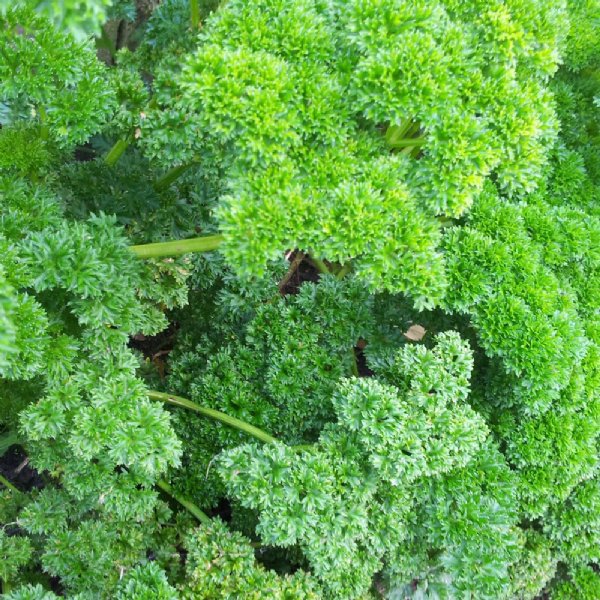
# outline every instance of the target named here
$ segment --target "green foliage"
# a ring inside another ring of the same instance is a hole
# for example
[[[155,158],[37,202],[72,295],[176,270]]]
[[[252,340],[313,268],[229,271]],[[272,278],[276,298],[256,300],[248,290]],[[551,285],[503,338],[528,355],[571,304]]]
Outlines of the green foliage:
[[[579,598],[582,600],[594,600],[600,593],[600,575],[590,567],[584,566],[574,572],[570,581],[562,582],[557,585],[552,595],[552,599],[565,600],[573,598]]]
[[[49,18],[56,27],[70,33],[76,40],[83,40],[93,34],[98,36],[102,24],[107,20],[108,11],[115,2],[111,0],[87,0],[83,3],[78,0],[28,0],[28,4],[34,8],[39,13]]]
[[[169,388],[207,407],[214,408],[257,426],[290,443],[301,443],[315,440],[322,427],[334,416],[332,395],[340,378],[352,372],[351,349],[373,326],[368,310],[369,302],[367,290],[351,278],[339,281],[332,277],[324,277],[318,285],[304,284],[298,294],[284,299],[272,296],[276,292],[268,280],[257,283],[249,289],[236,290],[235,280],[219,284],[215,302],[204,290],[190,301],[195,310],[189,317],[195,322],[220,323],[220,328],[211,328],[212,340],[203,335],[197,339],[179,340],[177,353],[170,364]],[[204,483],[213,456],[223,447],[233,446],[246,441],[244,434],[191,415],[178,413],[175,417],[176,428],[189,450],[183,458],[184,469],[176,481],[182,493],[196,498],[201,504],[210,503],[222,487],[217,480],[208,487]],[[246,321],[236,322],[246,311],[250,313]]]
[[[12,319],[14,312],[16,303],[12,288],[5,281],[3,268],[0,272],[0,368],[6,367],[9,355],[14,352],[15,344],[15,328]]]
[[[119,590],[116,597],[119,600],[128,600],[132,599],[147,600],[177,600],[179,597],[174,589],[168,582],[165,572],[160,569],[155,563],[147,563],[146,565],[137,567],[128,573],[127,577],[119,584]]]
[[[554,577],[557,566],[557,558],[554,554],[552,544],[546,537],[532,529],[524,529],[520,534],[520,557],[513,565],[510,572],[511,582],[511,588],[510,597],[516,598],[520,600],[533,600],[538,597],[545,587]]]
[[[536,212],[539,206],[513,205],[502,201],[491,186],[475,205],[468,218],[467,227],[455,227],[446,235],[451,286],[445,300],[449,308],[470,313],[481,344],[490,357],[501,357],[501,369],[515,379],[515,399],[506,398],[505,403],[515,402],[524,405],[523,412],[545,410],[549,404],[568,383],[573,365],[581,360],[585,347],[584,334],[576,314],[577,300],[552,271],[552,265],[545,265],[543,244],[562,254],[553,261],[568,262],[572,258],[558,219],[553,219],[554,232],[550,233],[546,230],[548,219],[540,219]],[[581,221],[586,215],[572,211],[568,216]],[[584,251],[580,253],[591,259],[594,253]],[[591,234],[596,230],[593,223],[588,226]],[[552,233],[558,239],[550,241]]]
[[[46,590],[39,584],[34,585],[32,584],[28,584],[21,587],[16,590],[4,595],[9,600],[55,600],[60,597],[51,592]]]
[[[16,171],[21,176],[26,176],[36,174],[48,167],[53,157],[53,150],[47,141],[40,138],[38,128],[34,125],[17,122],[13,125],[3,125],[0,131],[0,173],[6,171]]]
[[[568,69],[575,71],[580,71],[586,68],[592,68],[600,66],[600,42],[598,34],[598,25],[600,21],[600,3],[596,0],[569,0],[569,6],[571,17],[571,24],[565,62]]]
[[[0,1],[0,452],[25,453],[28,463],[2,470],[0,501],[0,577],[7,598],[36,599],[317,598],[344,600],[375,598],[599,598],[600,531],[600,160],[598,0],[553,0],[166,0],[162,2]],[[220,248],[201,256],[146,258],[141,244],[168,241],[185,249],[205,235]]]
[[[445,302],[449,310],[468,315],[479,342],[490,359],[482,374],[485,387],[485,401],[494,413],[495,431],[504,442],[508,461],[521,473],[520,494],[525,510],[535,516],[541,515],[549,504],[564,500],[579,482],[590,477],[596,469],[597,457],[596,441],[600,433],[600,406],[597,400],[599,357],[596,325],[598,272],[598,233],[600,226],[597,213],[587,205],[587,195],[596,185],[577,156],[572,153],[556,159],[545,190],[515,203],[501,197],[491,185],[475,204],[464,226],[451,228],[446,235],[450,286]]]
[[[388,560],[395,579],[409,581],[414,576],[400,558],[411,544],[439,550],[433,564],[447,572],[451,587],[465,594],[477,589],[481,597],[495,597],[505,583],[504,565],[513,544],[512,482],[498,452],[485,441],[488,432],[483,420],[464,403],[471,366],[470,352],[455,334],[442,334],[432,352],[422,347],[408,347],[399,352],[391,369],[394,386],[367,379],[343,380],[332,398],[338,424],[325,427],[318,443],[308,449],[280,445],[240,446],[223,454],[217,466],[230,494],[260,514],[257,532],[265,543],[284,547],[299,544],[314,571],[332,597],[357,597],[367,591],[374,575]],[[477,473],[486,472],[483,486]],[[452,506],[462,506],[460,518]],[[423,546],[424,534],[429,544]],[[420,559],[427,565],[427,555]]]
[[[254,551],[248,539],[238,533],[230,532],[222,522],[216,519],[208,526],[201,526],[186,537],[185,546],[188,553],[188,561],[187,568],[188,578],[181,592],[181,597],[196,600],[211,600],[240,597],[252,599],[271,598],[279,600],[291,599],[304,600],[316,599],[320,597],[318,585],[308,575],[300,571],[291,576],[281,577],[259,565],[254,558]]]
[[[546,529],[548,537],[552,539],[562,559],[572,565],[579,565],[591,562],[600,562],[600,480],[596,474],[596,477],[579,485],[564,504],[554,507],[546,519]]]
[[[2,118],[2,124],[16,122],[25,119],[31,120],[39,127],[42,140],[49,138],[63,147],[85,142],[92,134],[96,133],[110,116],[114,103],[114,96],[106,81],[105,70],[95,57],[93,49],[87,42],[77,42],[71,37],[55,30],[47,19],[34,13],[32,9],[17,5],[0,16],[0,56],[0,105],[4,105],[8,118]]]
[[[115,216],[118,224],[126,229],[128,237],[134,244],[189,237],[197,234],[195,223],[197,216],[206,213],[204,192],[186,182],[179,181],[176,188],[159,191],[154,188],[152,178],[155,174],[150,163],[137,153],[129,152],[120,160],[118,170],[96,160],[66,164],[60,171],[60,179],[54,187],[64,200],[67,213],[78,220],[83,220],[102,213]],[[127,130],[134,125],[127,125]]]
[[[555,71],[562,34],[563,5],[527,2],[508,8],[499,3],[480,13],[477,2],[445,7],[441,2],[422,10],[417,4],[390,1],[366,3],[318,3],[300,0],[293,2],[229,2],[207,20],[197,52],[190,54],[174,82],[172,68],[158,69],[154,84],[158,107],[150,111],[142,127],[141,141],[150,155],[177,162],[190,162],[201,156],[203,164],[213,163],[223,174],[227,187],[217,212],[226,240],[223,252],[241,276],[264,272],[264,263],[289,247],[314,251],[319,257],[343,263],[353,258],[356,273],[371,286],[409,294],[420,307],[440,302],[445,286],[436,215],[460,216],[470,205],[491,172],[509,192],[533,189],[545,161],[545,152],[556,136],[556,122],[544,81]],[[393,156],[387,143],[419,133],[426,142],[404,143],[405,150]],[[535,34],[526,33],[533,13]]]
[[[80,592],[91,595],[103,594],[119,585],[121,594],[125,594],[127,589],[142,589],[154,579],[158,586],[161,579],[159,571],[135,566],[145,564],[148,550],[156,550],[161,564],[166,567],[169,557],[166,551],[175,552],[168,531],[161,531],[161,526],[169,520],[170,512],[166,506],[153,500],[151,492],[137,495],[130,489],[127,500],[134,501],[138,506],[123,506],[118,514],[115,509],[116,494],[108,492],[99,497],[93,494],[75,500],[62,490],[46,489],[22,513],[19,523],[34,536],[46,536],[40,560],[44,570],[51,575],[60,577],[61,582],[71,593]],[[89,569],[93,563],[94,577],[89,577]],[[103,506],[107,509],[102,513],[96,512]],[[145,524],[145,520],[153,523],[152,528]]]
[[[138,361],[126,347],[129,336],[141,331],[153,334],[167,325],[159,305],[171,306],[182,301],[181,288],[185,279],[161,285],[160,270],[138,262],[112,217],[93,216],[83,223],[65,220],[59,200],[43,188],[5,177],[1,183],[2,193],[0,242],[4,250],[0,262],[13,291],[8,307],[14,336],[10,353],[2,358],[3,396],[11,389],[20,405],[19,433],[26,441],[31,463],[41,472],[46,471],[60,486],[60,492],[52,484],[19,516],[19,524],[36,536],[36,556],[45,572],[60,577],[62,584],[74,594],[81,592],[99,594],[116,586],[122,570],[131,568],[143,561],[150,546],[165,547],[165,540],[157,538],[168,516],[151,487],[167,468],[178,463],[181,449],[164,408],[148,399],[143,383],[136,375]],[[22,547],[13,548],[7,567],[12,574],[28,547],[25,540]],[[17,415],[2,415],[2,420],[13,428]],[[94,578],[89,577],[89,556],[94,556]]]
[[[10,581],[15,577],[20,567],[26,564],[30,560],[32,552],[31,544],[27,538],[20,536],[8,536],[4,530],[0,530],[0,579]]]

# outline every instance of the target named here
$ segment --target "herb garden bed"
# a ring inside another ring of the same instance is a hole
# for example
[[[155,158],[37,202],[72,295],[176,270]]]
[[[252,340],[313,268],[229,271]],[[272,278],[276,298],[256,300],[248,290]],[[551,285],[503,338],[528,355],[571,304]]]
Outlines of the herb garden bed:
[[[310,0],[0,1],[0,582],[8,600],[332,599],[420,598],[598,600],[600,594],[600,0]]]

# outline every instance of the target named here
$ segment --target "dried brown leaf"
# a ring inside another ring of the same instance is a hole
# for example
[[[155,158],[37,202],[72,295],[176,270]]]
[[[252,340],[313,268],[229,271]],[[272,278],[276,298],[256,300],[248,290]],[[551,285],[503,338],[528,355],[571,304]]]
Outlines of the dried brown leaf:
[[[404,334],[406,338],[412,341],[418,341],[422,340],[426,333],[426,329],[422,326],[417,324],[415,325],[411,325],[408,329]]]

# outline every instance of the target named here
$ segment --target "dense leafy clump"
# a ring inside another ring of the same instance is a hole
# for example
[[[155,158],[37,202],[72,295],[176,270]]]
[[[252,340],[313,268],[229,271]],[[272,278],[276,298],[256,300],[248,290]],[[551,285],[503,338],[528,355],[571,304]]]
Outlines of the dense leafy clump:
[[[2,59],[0,66],[0,106],[2,110],[2,126],[16,124],[24,120],[33,121],[40,129],[39,135],[43,142],[47,138],[63,146],[85,142],[90,136],[98,131],[110,115],[114,102],[114,92],[107,84],[104,68],[96,59],[88,43],[84,41],[79,42],[53,28],[48,21],[30,9],[17,4],[0,17],[0,52]]]
[[[367,379],[342,380],[332,399],[338,422],[325,428],[318,443],[305,450],[280,446],[241,446],[224,454],[219,467],[230,493],[246,506],[261,511],[257,532],[266,543],[284,546],[299,544],[316,574],[333,597],[355,597],[368,590],[373,575],[387,562],[395,579],[408,583],[411,577],[400,557],[412,544],[423,545],[423,540],[413,539],[415,526],[441,554],[433,561],[413,553],[413,561],[420,560],[419,568],[445,568],[452,587],[464,593],[475,589],[489,596],[502,589],[505,559],[501,548],[509,548],[513,517],[511,509],[510,475],[494,448],[484,444],[488,431],[483,420],[465,403],[472,359],[456,335],[441,336],[434,351],[408,347],[395,358],[391,385]],[[454,503],[472,507],[461,519],[449,507]],[[470,470],[486,472],[485,489]],[[470,528],[481,528],[469,548]],[[482,561],[487,568],[478,574]],[[329,543],[319,543],[324,535]],[[496,517],[490,519],[493,505]],[[445,503],[448,513],[441,510]]]
[[[158,494],[151,487],[168,466],[178,464],[181,448],[164,409],[147,398],[143,384],[136,374],[137,360],[126,347],[128,336],[141,330],[151,333],[165,327],[164,316],[156,304],[174,302],[167,287],[162,288],[132,255],[113,218],[98,215],[85,222],[68,222],[63,216],[59,200],[45,189],[3,176],[0,212],[2,257],[1,264],[13,294],[8,295],[7,316],[10,320],[10,352],[4,353],[0,373],[3,379],[1,421],[27,439],[30,460],[40,472],[46,471],[60,477],[62,491],[57,498],[50,489],[28,507],[21,526],[35,534],[48,536],[41,561],[48,573],[60,576],[66,588],[101,590],[108,579],[116,581],[113,563],[117,556],[124,560],[122,545],[126,543],[136,560],[145,553],[146,540],[128,529],[154,513]],[[85,558],[92,540],[104,554],[104,563],[96,564],[96,580],[86,577]],[[148,537],[161,521],[157,520],[152,529],[140,532]],[[73,549],[73,557],[61,549],[66,545]],[[29,388],[18,382],[31,382]],[[101,572],[110,571],[105,579]]]
[[[204,169],[220,169],[224,182],[224,194],[217,213],[221,228],[227,235],[224,252],[240,274],[261,273],[265,262],[291,246],[313,251],[318,256],[343,263],[353,258],[356,271],[369,285],[407,293],[421,306],[439,302],[444,288],[443,262],[439,246],[439,215],[459,216],[468,208],[491,173],[509,193],[534,189],[557,129],[546,80],[556,69],[563,30],[564,6],[532,2],[488,6],[482,12],[476,2],[427,4],[388,1],[367,3],[314,3],[303,0],[296,2],[228,2],[204,26],[198,51],[190,55],[173,83],[172,68],[159,69],[154,83],[158,107],[149,112],[140,137],[149,154],[178,163],[198,160]]]
[[[12,317],[15,306],[15,300],[12,289],[5,280],[4,271],[0,272],[0,366],[4,367],[8,360],[9,355],[14,352],[15,327],[12,321]]]
[[[0,1],[0,581],[2,594],[12,600],[280,598],[284,600],[407,598],[596,600],[600,595],[600,48],[598,0],[260,0],[68,1]]]
[[[191,532],[185,542],[188,553],[188,579],[179,597],[194,600],[232,597],[259,598],[267,597],[282,600],[288,598],[316,599],[320,597],[320,591],[317,585],[301,571],[291,576],[279,577],[272,571],[267,570],[256,563],[252,546],[248,540],[238,533],[229,531],[223,523],[216,519],[208,526],[203,526]]]

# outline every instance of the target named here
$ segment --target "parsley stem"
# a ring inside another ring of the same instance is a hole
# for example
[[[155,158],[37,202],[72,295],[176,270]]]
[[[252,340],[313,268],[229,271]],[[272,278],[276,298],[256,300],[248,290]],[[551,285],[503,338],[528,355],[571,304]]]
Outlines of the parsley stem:
[[[315,444],[297,444],[299,445],[290,446],[291,450],[295,452],[301,452],[308,451],[314,448],[315,448]]]
[[[156,485],[167,494],[170,496],[185,508],[203,524],[210,524],[211,520],[205,513],[192,502],[180,496],[174,492],[170,484],[163,480],[159,480]]]
[[[8,489],[17,494],[18,494],[22,493],[17,488],[4,477],[0,474],[0,483]]]
[[[424,145],[426,142],[426,136],[422,136],[415,138],[404,138],[393,142],[388,145],[393,149],[402,148],[415,147]]]
[[[130,144],[129,140],[123,139],[119,139],[113,146],[109,151],[105,157],[104,161],[108,166],[113,167],[118,161]]]
[[[13,431],[10,431],[0,435],[0,456],[3,456],[8,449],[13,445],[18,443],[19,441],[17,433]]]
[[[408,132],[414,127],[414,123],[411,119],[407,119],[405,122],[398,125],[389,125],[385,133],[385,139],[388,144],[393,144],[395,140],[401,139],[407,136]]]
[[[312,261],[314,265],[321,274],[330,274],[331,272],[323,260],[320,259],[315,257],[311,254],[310,257],[311,263]]]
[[[190,5],[191,29],[197,29],[200,24],[200,15],[199,0],[190,0]]]
[[[354,377],[358,377],[360,376],[358,367],[358,363],[355,348],[351,348],[351,365],[352,373]]]
[[[154,182],[153,186],[155,190],[159,192],[165,190],[175,181],[186,171],[195,163],[186,163],[188,164],[181,165],[174,167],[168,171],[162,176]]]
[[[207,252],[217,249],[223,241],[223,236],[219,234],[215,235],[172,241],[147,244],[131,246],[130,248],[139,258],[156,258],[176,256],[194,252]]]
[[[41,127],[40,132],[40,137],[42,141],[47,141],[49,137],[49,130],[47,122],[47,113],[44,106],[40,105],[38,109]]]
[[[336,274],[337,279],[343,279],[352,269],[352,265],[350,261],[347,261]]]
[[[278,440],[262,430],[239,419],[230,416],[220,411],[202,406],[192,401],[182,397],[156,391],[149,390],[148,395],[151,399],[165,402],[177,406],[187,408],[207,417],[221,422],[229,426],[244,432],[264,442],[273,443]]]

